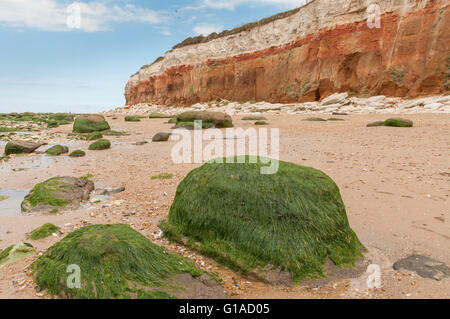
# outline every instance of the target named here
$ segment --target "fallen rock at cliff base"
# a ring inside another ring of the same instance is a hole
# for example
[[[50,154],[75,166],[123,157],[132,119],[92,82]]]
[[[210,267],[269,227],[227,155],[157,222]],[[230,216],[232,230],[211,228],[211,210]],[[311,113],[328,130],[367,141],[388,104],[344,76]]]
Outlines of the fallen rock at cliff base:
[[[170,210],[168,221],[161,224],[161,228],[169,239],[189,246],[227,266],[263,281],[274,284],[291,282],[298,283],[306,278],[318,279],[323,277],[325,260],[329,258],[339,267],[348,268],[362,258],[363,246],[349,225],[344,204],[337,186],[329,177],[322,172],[314,169],[280,161],[278,171],[272,175],[261,175],[261,169],[265,166],[261,158],[246,157],[225,159],[220,163],[212,161],[190,172],[178,187],[175,198]]]
[[[344,102],[347,98],[348,97],[348,93],[335,93],[337,94],[333,94],[322,100],[321,103],[322,106],[326,106],[336,104],[340,104]]]
[[[5,156],[8,156],[12,154],[32,153],[33,152],[41,146],[45,144],[43,143],[39,143],[24,141],[11,141],[6,144],[5,149]]]
[[[165,249],[152,243],[144,236],[127,225],[117,224],[113,225],[97,225],[85,227],[73,232],[50,248],[31,266],[39,289],[46,289],[50,294],[64,298],[92,299],[165,299],[186,298],[190,299],[207,298],[224,298],[223,288],[215,281],[213,276],[198,269],[189,259],[167,253]],[[71,265],[77,265],[82,273],[81,280],[82,289],[70,288],[66,284],[69,274],[66,270]]]
[[[68,177],[55,177],[36,185],[25,198],[21,205],[22,211],[31,213],[38,212],[57,212],[60,208],[71,209],[77,209],[83,201],[89,200],[90,194],[95,188],[93,182],[82,178]]]
[[[103,131],[110,130],[110,126],[109,125],[103,116],[99,115],[80,115],[75,119],[73,127],[73,132],[78,133],[90,133],[99,131]]]

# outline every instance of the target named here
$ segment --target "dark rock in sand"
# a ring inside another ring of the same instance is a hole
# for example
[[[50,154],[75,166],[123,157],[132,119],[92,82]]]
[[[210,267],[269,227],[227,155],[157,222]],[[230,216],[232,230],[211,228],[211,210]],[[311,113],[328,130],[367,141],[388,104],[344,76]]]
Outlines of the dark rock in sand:
[[[12,154],[31,153],[41,146],[45,144],[41,143],[37,143],[25,141],[9,141],[5,147],[5,156]]]
[[[448,278],[450,273],[450,268],[443,262],[435,260],[425,256],[417,255],[413,255],[397,262],[393,266],[395,270],[401,270],[403,269],[416,272],[420,277],[437,280],[440,281],[445,278]]]
[[[96,195],[104,195],[109,196],[117,194],[125,191],[126,189],[123,187],[115,189],[98,189],[94,192],[96,192]]]
[[[167,133],[161,132],[159,133],[157,133],[152,139],[153,142],[164,142],[168,141],[171,135],[171,133]]]
[[[349,113],[341,112],[333,112],[332,115],[337,116],[347,116],[348,114]]]

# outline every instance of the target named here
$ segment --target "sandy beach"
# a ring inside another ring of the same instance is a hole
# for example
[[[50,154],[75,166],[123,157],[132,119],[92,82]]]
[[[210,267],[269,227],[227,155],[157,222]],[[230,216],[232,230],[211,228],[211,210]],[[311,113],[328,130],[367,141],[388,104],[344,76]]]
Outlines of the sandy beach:
[[[311,122],[301,121],[311,115],[285,115],[265,114],[269,124],[266,128],[278,128],[280,132],[280,160],[320,169],[330,176],[340,188],[351,226],[368,250],[366,257],[382,268],[382,285],[380,289],[366,289],[367,273],[356,279],[333,282],[319,288],[274,286],[249,280],[182,246],[170,243],[160,235],[159,222],[166,220],[178,185],[189,172],[201,164],[173,164],[171,154],[175,142],[152,143],[151,139],[157,132],[169,132],[171,127],[165,119],[143,119],[139,122],[125,122],[123,115],[107,119],[113,130],[128,132],[126,136],[110,137],[112,148],[106,151],[87,151],[87,156],[82,158],[59,157],[51,158],[44,154],[19,155],[0,163],[1,191],[9,190],[24,191],[31,189],[35,184],[55,176],[82,176],[92,173],[96,187],[126,188],[124,192],[115,195],[104,202],[94,203],[74,212],[70,211],[53,214],[27,216],[20,214],[20,210],[0,210],[0,250],[16,243],[26,241],[26,234],[45,223],[50,222],[62,228],[60,233],[40,241],[29,241],[37,248],[37,253],[0,269],[0,298],[48,298],[42,292],[38,292],[28,267],[46,249],[72,231],[85,225],[96,224],[123,223],[128,224],[154,242],[194,260],[200,268],[211,271],[223,280],[226,295],[231,298],[450,298],[450,278],[439,281],[422,278],[413,272],[393,270],[392,266],[396,261],[414,254],[420,254],[450,264],[450,114],[408,114],[407,118],[414,121],[414,128],[366,127],[369,122],[384,120],[395,115],[377,114],[353,114],[341,117],[346,121]],[[61,144],[86,150],[90,142],[84,141],[70,141],[61,138]],[[250,128],[254,122],[243,122],[240,116],[233,116],[234,127]],[[72,131],[71,124],[49,130],[62,136]],[[151,177],[163,173],[173,174],[172,179],[160,180]],[[135,145],[146,140],[147,144]]]

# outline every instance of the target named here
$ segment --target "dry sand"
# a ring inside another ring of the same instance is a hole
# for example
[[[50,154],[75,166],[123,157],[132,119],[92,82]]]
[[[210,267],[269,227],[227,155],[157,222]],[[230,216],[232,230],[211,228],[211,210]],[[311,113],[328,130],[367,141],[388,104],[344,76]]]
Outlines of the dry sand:
[[[250,281],[210,260],[155,235],[159,233],[158,224],[167,217],[178,184],[188,172],[201,164],[173,164],[170,153],[175,142],[151,143],[152,137],[155,133],[171,129],[166,119],[145,119],[137,123],[124,122],[122,115],[116,120],[108,119],[113,129],[127,131],[131,135],[109,138],[113,143],[112,150],[88,152],[86,157],[73,159],[65,156],[49,160],[46,156],[37,154],[14,157],[7,162],[0,163],[0,190],[29,189],[39,182],[58,175],[81,176],[91,173],[96,186],[125,187],[125,192],[115,195],[109,205],[97,204],[89,209],[54,215],[0,217],[0,250],[25,239],[26,234],[49,221],[63,228],[64,234],[31,243],[42,252],[75,228],[88,224],[127,223],[156,243],[163,245],[195,260],[200,267],[217,273],[223,279],[227,296],[234,298],[450,298],[450,278],[440,282],[422,278],[413,273],[393,271],[392,264],[398,260],[413,254],[422,254],[450,264],[450,115],[423,114],[407,115],[416,125],[410,129],[380,127],[366,128],[367,123],[391,117],[391,115],[353,115],[345,116],[343,122],[305,122],[301,120],[312,115],[265,115],[269,120],[269,128],[280,128],[280,156],[282,160],[320,169],[329,175],[340,187],[351,225],[369,251],[367,257],[382,268],[382,288],[367,290],[365,283],[367,274],[358,279],[333,282],[317,289],[301,287],[277,287]],[[37,293],[28,267],[38,254],[0,269],[0,298],[44,298],[43,293]],[[174,178],[166,180],[151,180],[153,176],[161,173],[172,173]],[[242,122],[239,117],[234,117],[235,127],[253,127],[253,122]],[[70,133],[71,125],[52,130]],[[90,142],[75,142],[85,151]],[[150,142],[141,146],[132,145],[142,139]]]

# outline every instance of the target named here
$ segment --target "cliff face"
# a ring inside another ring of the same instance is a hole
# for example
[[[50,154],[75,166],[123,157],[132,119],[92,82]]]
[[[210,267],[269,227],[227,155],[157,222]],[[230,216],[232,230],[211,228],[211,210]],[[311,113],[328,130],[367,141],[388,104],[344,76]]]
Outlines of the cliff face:
[[[214,40],[169,51],[162,60],[143,68],[129,80],[125,92],[127,105],[145,102],[164,105],[183,104],[183,105],[222,99],[237,101],[262,100],[270,102],[299,102],[319,100],[334,92],[350,92],[363,96],[384,94],[388,96],[411,97],[448,93],[450,88],[450,0],[389,0],[379,1],[381,17],[381,28],[370,28],[367,22],[369,5],[378,1],[364,0],[315,0],[304,7],[296,14],[247,31]]]

